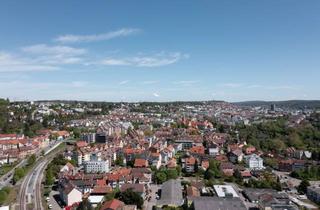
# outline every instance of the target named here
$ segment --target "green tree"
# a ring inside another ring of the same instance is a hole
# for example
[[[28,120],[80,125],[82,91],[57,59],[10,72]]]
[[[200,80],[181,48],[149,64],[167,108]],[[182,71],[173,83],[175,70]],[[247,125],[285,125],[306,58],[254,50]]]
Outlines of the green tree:
[[[156,182],[159,184],[161,184],[167,180],[167,176],[165,172],[161,171],[160,171],[156,173]]]
[[[16,168],[14,172],[13,178],[13,182],[14,184],[19,180],[25,175],[25,170],[22,168]]]
[[[308,180],[302,180],[298,187],[297,188],[298,192],[301,194],[305,194],[307,191],[307,187],[311,185],[310,184]]]
[[[47,169],[46,172],[45,181],[46,185],[53,185],[54,183],[54,175],[51,167]]]
[[[27,165],[29,166],[33,165],[35,163],[36,159],[36,155],[34,154],[33,154],[28,158]]]
[[[3,204],[7,198],[7,193],[5,191],[1,190],[0,191],[0,204]]]
[[[170,169],[168,170],[167,171],[167,179],[176,179],[178,177],[178,173],[176,169]]]
[[[123,192],[118,193],[117,198],[122,201],[126,204],[130,205],[137,205],[138,208],[141,209],[143,205],[143,198],[137,193],[132,191],[132,189],[129,189]]]

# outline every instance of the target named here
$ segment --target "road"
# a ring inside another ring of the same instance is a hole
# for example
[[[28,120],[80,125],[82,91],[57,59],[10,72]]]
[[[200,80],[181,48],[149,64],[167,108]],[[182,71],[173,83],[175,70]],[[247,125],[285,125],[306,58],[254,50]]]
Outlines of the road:
[[[0,189],[1,189],[6,186],[9,186],[10,184],[11,179],[12,181],[14,171],[16,168],[24,166],[27,162],[25,158],[24,160],[20,161],[17,165],[5,174],[4,175],[0,177]]]
[[[19,208],[17,209],[23,210],[27,210],[28,208],[28,204],[32,204],[32,209],[42,210],[43,208],[42,201],[41,184],[43,176],[43,173],[47,165],[61,150],[57,150],[40,159],[38,159],[37,163],[35,165],[24,178],[22,182],[18,196],[18,200]]]
[[[27,208],[27,204],[32,203],[32,200],[35,201],[35,209],[39,210],[42,209],[41,205],[41,201],[38,200],[40,199],[41,200],[41,181],[40,177],[42,174],[48,161],[47,159],[44,159],[44,161],[40,161],[33,170],[30,171],[22,182],[19,195],[20,200],[19,205],[21,210],[26,210]],[[39,185],[40,182],[40,187]]]

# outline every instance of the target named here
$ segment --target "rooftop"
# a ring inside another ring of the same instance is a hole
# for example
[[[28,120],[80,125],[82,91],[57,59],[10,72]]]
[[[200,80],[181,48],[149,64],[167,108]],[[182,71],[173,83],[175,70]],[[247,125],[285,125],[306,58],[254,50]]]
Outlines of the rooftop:
[[[161,196],[160,200],[157,201],[157,206],[171,205],[174,206],[180,206],[183,204],[184,200],[182,196],[182,192],[181,183],[179,180],[175,180],[171,179],[162,184],[162,188]]]

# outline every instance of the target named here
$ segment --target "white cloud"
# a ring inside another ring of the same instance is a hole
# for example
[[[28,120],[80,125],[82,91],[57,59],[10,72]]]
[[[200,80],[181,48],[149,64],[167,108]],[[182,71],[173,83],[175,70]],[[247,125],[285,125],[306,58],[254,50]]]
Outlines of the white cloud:
[[[299,90],[300,88],[296,86],[284,85],[280,85],[282,86],[267,86],[266,89],[273,90]]]
[[[140,56],[121,58],[112,58],[110,57],[103,60],[100,63],[104,65],[126,66],[149,67],[156,67],[168,65],[178,62],[181,58],[186,58],[190,57],[185,55],[178,52],[174,52],[176,53],[159,53],[154,55],[148,56]]]
[[[39,71],[52,71],[60,69],[59,67],[52,65],[48,65],[41,63],[36,62],[31,59],[25,58],[18,56],[10,54],[11,53],[0,52],[0,72],[10,72]]]
[[[23,46],[22,51],[29,53],[38,54],[57,54],[69,56],[82,55],[86,53],[86,50],[81,48],[76,48],[67,46],[59,45],[53,46],[49,46],[45,44],[36,44],[38,45],[33,45],[24,47]]]
[[[153,93],[153,96],[155,97],[159,97],[161,96],[157,93]]]
[[[108,40],[119,37],[123,37],[136,34],[140,32],[142,30],[135,28],[122,28],[122,29],[101,34],[87,35],[73,35],[71,34],[59,36],[54,40],[61,43],[68,43],[87,42],[92,42],[99,41]]]
[[[198,80],[183,80],[181,81],[177,81],[173,82],[174,84],[183,85],[190,85],[195,84],[199,82]]]
[[[150,80],[148,81],[143,81],[142,84],[155,84],[159,82],[155,80]]]
[[[33,58],[36,62],[46,64],[72,64],[81,63],[83,60],[82,56],[87,53],[87,50],[81,48],[77,48],[66,46],[58,45],[54,46],[50,46],[43,44],[40,44],[36,45],[28,46],[21,48],[22,52],[27,53],[30,55],[28,56],[33,56]]]
[[[88,84],[88,82],[84,81],[72,81],[71,84],[73,87],[86,87]]]
[[[119,81],[119,85],[123,85],[128,83],[129,81],[130,80],[125,80],[120,82]]]
[[[240,83],[224,83],[222,84],[218,85],[222,87],[235,88],[241,87],[244,85]]]

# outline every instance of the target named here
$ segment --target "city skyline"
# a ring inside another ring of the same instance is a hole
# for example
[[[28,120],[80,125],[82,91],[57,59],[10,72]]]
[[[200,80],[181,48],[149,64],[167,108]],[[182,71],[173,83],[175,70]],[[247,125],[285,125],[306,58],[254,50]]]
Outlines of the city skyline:
[[[0,12],[1,33],[0,48],[0,97],[12,100],[58,100],[121,101],[135,102],[140,101],[177,101],[222,100],[233,102],[237,101],[260,100],[320,99],[319,90],[320,86],[317,80],[320,76],[319,66],[320,62],[319,55],[320,17],[318,13],[320,6],[318,1],[303,2],[299,1],[231,1],[227,2],[209,1],[198,2],[172,1],[151,2],[142,0],[139,4],[126,1],[92,1],[88,2],[40,1],[33,0],[27,3],[15,1],[5,1],[1,3]]]

